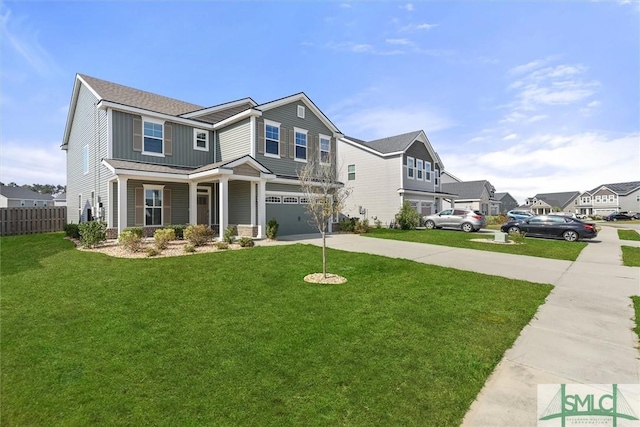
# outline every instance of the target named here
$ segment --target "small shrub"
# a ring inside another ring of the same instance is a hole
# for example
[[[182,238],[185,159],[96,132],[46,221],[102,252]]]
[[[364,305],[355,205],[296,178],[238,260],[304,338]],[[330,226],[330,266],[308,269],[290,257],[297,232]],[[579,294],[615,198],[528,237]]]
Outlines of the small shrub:
[[[227,242],[223,241],[217,241],[219,242],[215,242],[214,244],[216,248],[221,250],[225,250],[229,248],[229,244]]]
[[[142,248],[142,240],[141,236],[137,234],[134,230],[128,229],[124,229],[120,234],[118,238],[118,243],[125,249],[131,252],[139,252]]]
[[[230,244],[234,243],[235,239],[235,227],[233,226],[228,226],[225,230],[223,236],[223,241],[229,244]]]
[[[355,230],[357,218],[342,218],[339,224],[339,231],[344,232],[354,232]]]
[[[184,238],[184,234],[185,226],[183,225],[171,225],[166,227],[174,230],[175,239],[181,240]]]
[[[510,232],[509,234],[508,232],[509,239],[518,244],[523,244],[525,243],[525,239],[526,233],[524,232]]]
[[[201,224],[196,225],[190,225],[185,228],[184,233],[184,238],[189,241],[189,243],[196,247],[201,246],[205,244],[212,239],[214,232],[208,226]]]
[[[190,244],[188,244],[184,246],[184,251],[188,253],[192,253],[196,252],[196,250],[194,246]]]
[[[381,229],[382,227],[382,221],[378,219],[375,219],[374,224],[376,229]]]
[[[97,221],[88,221],[90,222],[85,222],[78,225],[80,234],[80,240],[84,248],[93,248],[100,245],[106,241],[106,229],[107,225],[105,222]]]
[[[402,206],[398,214],[396,214],[396,221],[399,227],[404,230],[414,229],[418,227],[420,223],[421,217],[419,213],[412,207],[409,201],[404,201]]]
[[[154,236],[154,242],[157,249],[161,250],[166,249],[171,241],[175,239],[175,233],[174,229],[170,228],[160,229],[155,231]]]
[[[141,238],[144,237],[143,227],[128,227],[124,229],[123,232],[125,231],[130,232]]]
[[[273,218],[267,222],[266,233],[268,239],[275,240],[277,236],[279,225],[275,219],[276,218]]]
[[[146,252],[148,257],[151,257],[159,255],[161,252],[161,251],[154,247],[149,247]]]
[[[79,239],[80,237],[79,224],[70,223],[65,225],[64,229],[65,233],[65,236],[74,239]]]
[[[252,238],[248,237],[245,236],[245,237],[240,238],[238,242],[241,247],[251,247],[255,246],[255,243]]]
[[[487,224],[488,225],[500,225],[510,220],[507,216],[503,214],[499,214],[499,215],[486,216]]]
[[[354,231],[355,233],[362,234],[368,233],[371,229],[368,219],[365,219],[361,221],[357,219],[355,224]]]

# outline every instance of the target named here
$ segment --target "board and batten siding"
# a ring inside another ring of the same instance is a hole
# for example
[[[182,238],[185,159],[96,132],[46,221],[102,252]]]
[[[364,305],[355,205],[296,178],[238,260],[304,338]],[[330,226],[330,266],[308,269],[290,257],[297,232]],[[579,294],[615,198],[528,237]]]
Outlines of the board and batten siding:
[[[172,155],[154,156],[146,155],[139,151],[134,151],[133,147],[134,139],[134,119],[142,119],[140,115],[135,115],[116,110],[112,111],[113,122],[113,158],[127,160],[166,165],[193,167],[203,166],[214,162],[214,153],[213,132],[207,130],[209,137],[209,151],[194,150],[194,131],[194,127],[168,121],[165,121],[165,125],[170,125],[172,130]]]
[[[128,180],[127,185],[127,227],[131,227],[136,226],[135,221],[136,197],[136,188],[142,188],[146,185],[164,185],[164,189],[171,190],[171,198],[170,202],[171,210],[171,224],[187,224],[189,221],[189,186],[185,183],[164,183],[133,180]]]
[[[400,176],[402,156],[398,155],[385,158],[353,146],[344,142],[339,142],[339,181],[352,189],[351,195],[347,198],[343,214],[353,217],[367,218],[371,221],[375,218],[379,219],[383,224],[387,224],[394,219],[401,206],[401,197],[398,191],[402,180]],[[355,180],[348,180],[348,165],[355,165]],[[360,215],[359,207],[366,209],[366,215]]]
[[[307,130],[307,156],[319,156],[319,134],[331,137],[331,145],[330,154],[333,162],[335,162],[336,150],[336,141],[331,130],[318,118],[308,106],[302,102],[296,101],[265,111],[262,116],[256,120],[256,159],[275,174],[289,176],[297,176],[297,171],[306,164],[294,160],[294,128]],[[269,157],[264,155],[264,120],[280,123],[280,158]],[[301,118],[296,115],[298,106],[305,106],[305,118]]]
[[[108,156],[108,119],[106,111],[97,109],[95,105],[98,100],[82,83],[79,89],[76,107],[73,115],[67,149],[67,222],[77,223],[88,220],[87,215],[87,209],[91,208],[91,195],[93,191],[95,205],[102,201],[104,207],[101,212],[92,211],[93,216],[97,216],[102,212],[104,220],[108,220],[109,211],[108,206],[108,182],[113,175],[100,161]],[[88,173],[84,173],[83,160],[84,146],[88,146]],[[79,196],[81,196],[81,206],[79,206]]]
[[[251,154],[251,131],[250,120],[246,119],[230,125],[216,132],[216,140],[214,145],[216,153],[216,161],[227,161]]]
[[[403,188],[410,190],[427,191],[432,192],[436,191],[434,175],[433,171],[436,167],[434,160],[429,153],[423,142],[419,141],[415,141],[406,151],[405,155],[403,157]],[[418,180],[415,173],[414,175],[414,179],[407,178],[407,157],[414,157],[414,162],[418,160],[429,161],[431,164],[431,177],[430,181],[424,180],[425,176],[423,171],[423,180]]]

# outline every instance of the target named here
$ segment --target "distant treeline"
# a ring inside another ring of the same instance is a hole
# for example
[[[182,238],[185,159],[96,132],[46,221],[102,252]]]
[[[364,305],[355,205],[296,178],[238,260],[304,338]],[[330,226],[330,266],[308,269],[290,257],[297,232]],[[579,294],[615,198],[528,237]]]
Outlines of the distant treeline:
[[[56,195],[61,193],[66,192],[66,186],[61,185],[41,184],[36,184],[28,185],[30,184],[19,185],[15,182],[11,182],[7,184],[0,182],[0,185],[4,186],[5,185],[9,187],[20,187],[27,188],[35,192],[42,194],[47,194]]]

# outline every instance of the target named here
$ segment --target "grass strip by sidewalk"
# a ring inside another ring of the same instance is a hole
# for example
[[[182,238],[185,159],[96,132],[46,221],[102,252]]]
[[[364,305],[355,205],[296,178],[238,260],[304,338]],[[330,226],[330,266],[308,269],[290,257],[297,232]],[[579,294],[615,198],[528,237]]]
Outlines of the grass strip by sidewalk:
[[[640,337],[640,296],[632,296],[631,298],[634,306],[635,316],[635,322],[636,326],[634,330],[637,336]]]
[[[622,254],[623,265],[626,266],[636,267],[640,267],[640,248],[636,247],[625,246],[621,246]]]
[[[364,236],[405,241],[479,250],[564,260],[575,261],[582,250],[588,244],[584,242],[568,242],[561,240],[526,238],[523,245],[504,245],[472,241],[476,239],[494,240],[494,233],[467,233],[457,230],[404,230],[379,228],[381,229],[372,229],[370,233],[361,235]]]
[[[640,241],[640,232],[639,234],[636,230],[622,229],[618,229],[617,231],[619,239],[621,240],[636,241]]]
[[[3,425],[257,425],[262,426],[391,425],[457,426],[493,369],[550,292],[550,286],[363,254],[328,250],[328,270],[348,277],[348,284],[324,286],[304,283],[302,277],[319,269],[322,249],[308,245],[288,245],[159,259],[117,259],[100,254],[78,251],[58,233],[0,239],[2,287],[1,384]]]

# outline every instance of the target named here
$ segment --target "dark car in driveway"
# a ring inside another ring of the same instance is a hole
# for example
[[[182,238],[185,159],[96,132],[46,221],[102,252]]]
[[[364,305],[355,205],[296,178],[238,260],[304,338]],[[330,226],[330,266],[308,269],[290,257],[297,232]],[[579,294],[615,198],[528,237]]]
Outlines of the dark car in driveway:
[[[515,220],[504,223],[501,227],[501,231],[509,233],[514,232],[525,232],[527,237],[536,237],[561,238],[567,241],[577,241],[583,239],[590,239],[596,237],[598,233],[595,224],[583,221],[576,218],[554,215],[539,215],[522,220]]]
[[[628,212],[614,212],[604,217],[605,220],[608,221],[629,220],[630,220],[634,219],[632,215],[628,214]]]

